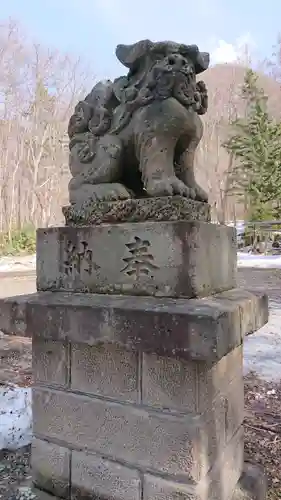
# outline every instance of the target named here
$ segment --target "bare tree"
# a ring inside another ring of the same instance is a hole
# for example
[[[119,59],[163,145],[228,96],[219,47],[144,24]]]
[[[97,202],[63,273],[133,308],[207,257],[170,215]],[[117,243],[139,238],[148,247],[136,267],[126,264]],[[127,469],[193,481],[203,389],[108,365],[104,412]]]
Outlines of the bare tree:
[[[240,103],[239,92],[239,85],[235,77],[236,67],[228,67],[228,72],[231,76],[226,83],[228,85],[222,86],[220,82],[208,81],[210,73],[207,76],[207,82],[209,89],[209,110],[204,119],[204,133],[197,156],[197,165],[198,175],[201,179],[202,184],[206,187],[209,194],[209,199],[212,209],[212,218],[223,224],[230,216],[232,210],[230,192],[230,183],[233,160],[223,147],[223,143],[226,139],[229,132],[229,124],[237,115]]]
[[[14,227],[20,228],[26,224],[39,225],[48,225],[56,221],[60,216],[61,204],[66,201],[68,176],[68,153],[66,145],[67,123],[73,109],[80,96],[93,85],[93,75],[84,69],[81,61],[56,51],[51,51],[27,39],[18,24],[13,21],[0,25],[0,174],[0,231],[11,232]]]

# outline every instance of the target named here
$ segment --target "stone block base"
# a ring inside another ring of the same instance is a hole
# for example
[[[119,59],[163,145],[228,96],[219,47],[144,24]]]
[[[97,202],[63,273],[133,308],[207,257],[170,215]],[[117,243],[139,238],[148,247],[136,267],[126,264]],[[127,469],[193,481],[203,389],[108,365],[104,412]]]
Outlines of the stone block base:
[[[257,466],[246,463],[244,465],[243,472],[238,482],[231,500],[266,500],[267,482],[263,469]],[[176,500],[179,498],[184,500],[188,500],[192,499],[192,493],[189,492],[186,486],[179,483],[176,483],[147,475],[144,482],[143,497],[145,499],[170,500]],[[59,497],[56,497],[34,487],[32,491],[35,495],[35,500],[59,500]],[[215,500],[214,497],[209,496],[206,500]],[[100,497],[106,500],[110,497]],[[71,498],[71,492],[69,492],[69,498]],[[79,496],[79,500],[83,498],[83,496]],[[219,495],[216,500],[221,498]],[[225,469],[227,475],[227,466]]]
[[[203,297],[234,288],[236,283],[236,237],[234,228],[197,221],[123,223],[122,224],[79,227],[62,227],[37,230],[37,289],[43,291],[65,291],[107,294],[186,298]]]
[[[33,390],[33,442],[32,465],[34,483],[38,488],[65,499],[72,500],[99,498],[105,500],[232,500],[243,468],[243,435],[244,401],[242,359],[243,337],[261,327],[268,320],[267,298],[262,294],[235,289],[203,299],[179,299],[147,297],[129,297],[57,292],[44,292],[25,297],[0,300],[0,329],[11,332],[17,330],[32,336],[34,385]]]
[[[106,343],[96,346],[60,341],[56,342],[33,336],[34,377],[33,402],[34,436],[32,458],[33,479],[36,486],[50,493],[66,499],[97,498],[116,500],[152,500],[178,498],[189,500],[230,500],[242,471],[243,459],[243,402],[242,347],[237,347],[217,363],[210,365],[140,352],[134,352]]]
[[[233,290],[207,299],[181,300],[146,298],[129,298],[42,292],[27,300],[26,315],[27,329],[33,336],[33,363],[34,378],[33,401],[34,435],[32,459],[33,477],[36,486],[52,494],[72,500],[96,498],[115,500],[167,500],[181,498],[188,500],[231,500],[243,469],[243,436],[244,400],[242,366],[242,340],[245,334],[254,330],[266,320],[267,305],[261,296],[238,290]],[[158,336],[161,332],[161,349]]]
[[[210,297],[193,300],[146,297],[129,297],[57,292],[42,292],[25,296],[18,296],[0,300],[0,328],[4,333],[31,336],[35,335],[48,340],[67,340],[71,342],[92,345],[109,342],[132,351],[141,351],[181,359],[203,361],[211,364],[218,361],[236,347],[240,346],[245,336],[261,328],[268,320],[268,300],[265,294],[257,291],[251,292],[244,290],[235,289]],[[65,352],[59,355],[64,358]]]

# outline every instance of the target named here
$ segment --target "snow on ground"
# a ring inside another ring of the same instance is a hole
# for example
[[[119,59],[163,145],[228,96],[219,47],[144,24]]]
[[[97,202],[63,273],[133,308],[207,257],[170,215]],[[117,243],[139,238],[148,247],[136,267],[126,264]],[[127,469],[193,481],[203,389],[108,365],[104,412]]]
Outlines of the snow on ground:
[[[246,374],[252,371],[258,374],[259,377],[267,381],[272,381],[279,382],[281,378],[281,316],[280,303],[277,308],[272,301],[269,301],[270,314],[269,321],[265,326],[253,334],[246,337],[244,344],[244,373]]]
[[[267,268],[276,268],[281,269],[281,255],[255,255],[248,253],[238,252],[237,255],[238,263],[238,267],[244,267]],[[35,269],[36,265],[36,254],[32,255],[15,257],[11,256],[7,256],[0,258],[0,273],[3,272],[30,271]]]
[[[0,387],[0,450],[2,449],[15,450],[31,443],[32,433],[32,417],[31,394],[31,388],[15,387]]]
[[[3,272],[5,273],[10,272],[14,272],[18,271],[20,272],[25,271],[34,270],[36,265],[36,255],[34,254],[35,255],[15,256],[5,256],[0,258],[0,273]]]
[[[281,255],[257,255],[246,253],[241,252],[237,252],[237,261],[238,267],[249,267],[260,268],[267,269],[265,268],[277,269],[281,269]]]

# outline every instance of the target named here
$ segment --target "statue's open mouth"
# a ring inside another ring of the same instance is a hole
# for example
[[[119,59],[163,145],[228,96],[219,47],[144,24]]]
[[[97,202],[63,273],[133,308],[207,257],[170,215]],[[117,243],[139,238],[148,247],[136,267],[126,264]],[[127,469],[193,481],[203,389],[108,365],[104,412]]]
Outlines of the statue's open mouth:
[[[194,78],[195,80],[195,73],[193,69],[188,65],[186,67],[182,67],[179,72],[183,74],[190,79]]]
[[[188,64],[184,65],[186,66],[158,65],[154,66],[153,70],[152,70],[154,77],[159,78],[161,78],[161,75],[165,76],[165,74],[168,75],[173,75],[175,78],[180,75],[183,75],[187,81],[187,82],[191,82],[192,80],[196,81],[196,76],[193,68]]]

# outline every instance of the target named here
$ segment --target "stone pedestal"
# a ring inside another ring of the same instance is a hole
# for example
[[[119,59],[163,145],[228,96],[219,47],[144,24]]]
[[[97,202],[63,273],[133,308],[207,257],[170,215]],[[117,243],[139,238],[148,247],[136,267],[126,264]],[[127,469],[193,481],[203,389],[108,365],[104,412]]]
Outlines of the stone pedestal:
[[[56,228],[38,231],[37,280],[38,294],[2,300],[0,307],[0,328],[8,332],[16,331],[33,337],[33,426],[34,436],[32,456],[33,479],[37,488],[66,499],[97,498],[108,500],[235,500],[242,490],[239,481],[243,471],[243,427],[244,407],[242,353],[243,338],[266,324],[268,316],[267,296],[235,288],[236,254],[234,229],[208,223],[205,207],[197,220],[183,220],[115,223],[86,227],[72,219],[73,227]]]

